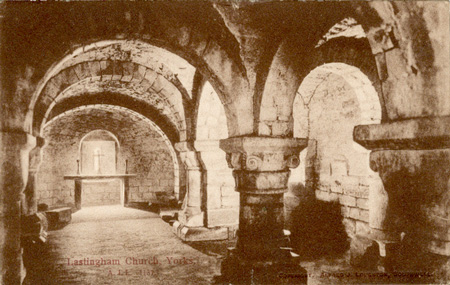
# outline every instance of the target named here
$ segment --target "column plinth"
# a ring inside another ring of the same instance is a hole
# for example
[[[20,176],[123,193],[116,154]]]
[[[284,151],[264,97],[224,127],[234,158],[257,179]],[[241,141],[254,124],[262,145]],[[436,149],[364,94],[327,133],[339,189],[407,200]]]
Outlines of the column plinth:
[[[227,154],[228,166],[234,169],[233,174],[236,184],[236,189],[240,194],[240,205],[238,239],[236,248],[232,249],[222,264],[222,281],[232,283],[249,283],[276,284],[287,281],[282,279],[294,274],[296,281],[306,282],[306,272],[292,257],[287,240],[284,234],[283,194],[287,191],[290,168],[296,168],[300,163],[298,155],[307,145],[307,140],[303,139],[259,137],[237,137],[220,141],[220,146]]]

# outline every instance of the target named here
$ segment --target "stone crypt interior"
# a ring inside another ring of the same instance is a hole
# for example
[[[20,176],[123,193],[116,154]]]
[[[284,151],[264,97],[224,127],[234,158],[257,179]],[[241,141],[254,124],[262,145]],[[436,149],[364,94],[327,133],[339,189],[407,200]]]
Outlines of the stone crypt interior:
[[[330,1],[322,2],[234,1],[17,3],[7,1],[0,4],[1,57],[1,131],[0,206],[1,278],[4,284],[244,284],[446,283],[450,281],[450,40],[448,1]],[[129,263],[133,258],[160,262],[147,266]],[[90,266],[90,261],[107,261],[105,266]],[[120,267],[107,263],[114,259],[120,260]]]

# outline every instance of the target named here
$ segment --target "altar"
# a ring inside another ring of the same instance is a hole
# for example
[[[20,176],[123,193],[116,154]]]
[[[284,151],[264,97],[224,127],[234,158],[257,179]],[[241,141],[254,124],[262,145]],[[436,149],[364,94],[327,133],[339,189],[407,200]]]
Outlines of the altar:
[[[124,206],[128,205],[130,192],[129,181],[130,178],[137,176],[136,174],[99,174],[95,175],[77,174],[72,175],[65,175],[64,178],[66,180],[74,180],[74,201],[76,209],[81,209],[82,201],[83,185],[83,181],[107,180],[108,179],[119,179],[121,182],[120,205]]]

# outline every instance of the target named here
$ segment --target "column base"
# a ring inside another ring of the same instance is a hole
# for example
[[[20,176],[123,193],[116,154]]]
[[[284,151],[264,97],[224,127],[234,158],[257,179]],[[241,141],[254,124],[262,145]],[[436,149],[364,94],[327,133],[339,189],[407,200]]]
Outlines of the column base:
[[[190,227],[183,224],[177,221],[172,225],[173,231],[181,240],[186,241],[205,241],[222,240],[226,240],[234,238],[235,229],[226,227],[216,227],[212,228],[200,227]]]
[[[204,225],[204,214],[200,209],[196,208],[188,208],[190,207],[178,212],[178,221],[182,224],[189,227],[203,227]]]
[[[229,249],[228,255],[222,263],[221,270],[222,274],[215,277],[215,284],[306,284],[308,275],[306,270],[299,265],[298,258],[294,257],[289,248],[286,249],[280,248],[280,252],[281,258],[277,260],[263,261],[247,259],[244,253],[240,253],[234,248]]]

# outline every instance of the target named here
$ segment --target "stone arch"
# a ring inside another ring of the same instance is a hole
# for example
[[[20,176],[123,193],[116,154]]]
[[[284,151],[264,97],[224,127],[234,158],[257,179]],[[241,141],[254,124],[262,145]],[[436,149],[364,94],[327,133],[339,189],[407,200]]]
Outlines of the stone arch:
[[[231,99],[226,99],[227,93],[223,91],[226,88],[221,81],[220,76],[210,74],[217,71],[217,68],[210,69],[197,55],[194,61],[184,53],[180,52],[172,53],[156,46],[160,46],[169,50],[173,49],[160,43],[154,46],[146,41],[109,40],[107,41],[95,42],[89,45],[77,49],[71,54],[62,59],[59,63],[54,64],[52,68],[48,70],[45,76],[39,83],[32,97],[26,121],[26,125],[33,125],[32,129],[36,132],[36,113],[42,115],[43,110],[40,110],[38,98],[42,92],[45,92],[50,80],[54,79],[60,73],[72,66],[76,66],[76,71],[64,75],[65,78],[78,77],[77,79],[81,79],[79,75],[83,78],[85,72],[89,73],[90,69],[99,69],[95,65],[99,64],[105,61],[109,61],[113,60],[117,62],[124,61],[128,66],[121,67],[116,67],[123,71],[123,76],[120,74],[110,74],[122,77],[119,79],[130,79],[140,73],[139,77],[146,76],[146,71],[150,69],[157,73],[179,91],[182,96],[185,112],[190,112],[190,95],[185,86],[186,82],[182,82],[165,64],[160,61],[149,61],[146,57],[135,55],[139,52],[148,53],[152,50],[158,49],[166,55],[171,54],[172,58],[177,57],[181,60],[183,56],[191,62],[198,63],[195,67],[202,71],[215,85],[220,92],[219,94],[227,104],[226,106],[227,112],[232,112],[230,116],[234,121],[237,117],[232,109]],[[112,50],[118,46],[126,46],[128,52],[108,54],[102,54],[101,50]],[[208,53],[206,49],[212,48],[216,49],[220,47],[210,39],[202,55],[207,56]],[[227,67],[227,72],[224,73],[225,76],[232,76],[228,71],[230,66],[222,61],[222,69]],[[235,75],[229,82],[238,83],[239,81]],[[132,67],[134,65],[141,65],[141,68]],[[229,58],[225,53],[220,55]],[[180,53],[182,57],[174,55]],[[214,57],[219,56],[215,52]],[[155,83],[155,77],[151,81]],[[237,127],[236,122],[232,126]],[[229,64],[234,65],[231,60]],[[156,78],[157,81],[162,79]]]
[[[180,180],[184,179],[184,175],[180,175],[180,165],[179,158],[174,148],[172,143],[161,129],[153,122],[148,118],[132,110],[119,106],[110,105],[102,104],[93,104],[91,105],[80,106],[64,112],[54,117],[46,123],[45,127],[47,127],[58,121],[58,119],[64,118],[65,116],[88,110],[101,110],[106,112],[115,113],[121,113],[125,116],[128,116],[130,121],[137,122],[141,121],[145,124],[150,125],[152,129],[158,133],[169,152],[173,165],[173,178],[174,192],[178,199],[179,198],[180,186]],[[118,139],[120,145],[123,145],[123,139],[120,134],[115,135]],[[111,129],[108,131],[114,133]],[[84,134],[83,138],[88,134]],[[123,168],[121,172],[125,171]]]
[[[302,193],[291,193],[300,197],[314,197],[319,200],[329,202],[333,201],[339,203],[347,235],[351,237],[351,243],[358,243],[357,235],[368,237],[369,231],[369,191],[376,191],[381,181],[377,173],[373,172],[369,166],[370,152],[353,141],[353,130],[356,125],[365,124],[380,124],[382,117],[381,105],[378,98],[377,92],[366,75],[356,67],[341,63],[328,63],[313,69],[304,79],[298,90],[294,103],[294,137],[309,138],[308,147],[301,153],[300,164],[299,168],[292,170],[290,183],[294,184],[298,182],[303,184]]]
[[[114,134],[106,130],[98,129],[90,132],[81,138],[79,145],[78,157],[79,159],[79,169],[80,173],[86,173],[86,169],[83,166],[87,164],[86,158],[86,148],[84,144],[85,141],[90,141],[94,139],[105,141],[113,141],[115,146],[114,149],[114,165],[107,168],[110,170],[106,173],[113,174],[116,172],[118,157],[120,150],[120,142]]]
[[[98,104],[117,106],[132,110],[146,117],[159,126],[168,137],[173,144],[179,141],[180,137],[180,130],[173,122],[173,120],[162,114],[160,110],[151,105],[147,102],[138,98],[125,95],[122,93],[100,92],[101,93],[95,92],[89,93],[80,94],[63,99],[53,106],[51,112],[47,115],[46,122],[58,115],[75,108],[86,105],[100,105]]]
[[[34,113],[34,129],[38,128],[42,129],[42,124],[46,119],[52,108],[59,101],[68,97],[82,94],[94,90],[114,91],[126,94],[137,95],[145,100],[154,99],[150,104],[158,106],[165,105],[170,111],[163,111],[163,113],[169,113],[176,118],[174,123],[182,130],[186,130],[186,124],[184,118],[184,110],[181,96],[178,90],[169,84],[165,84],[165,79],[157,73],[150,69],[142,67],[133,63],[112,61],[104,61],[84,62],[64,69],[59,73],[48,81],[41,94],[40,100],[36,102]]]
[[[312,101],[315,94],[314,91],[316,87],[326,80],[332,74],[342,77],[351,87],[354,91],[361,111],[361,117],[360,124],[380,123],[382,118],[382,113],[380,101],[376,90],[369,79],[359,68],[343,63],[337,63],[324,64],[313,69],[304,79],[297,92],[296,100],[302,98],[305,105]]]
[[[311,71],[320,66],[329,63],[341,63],[356,67],[364,73],[375,89],[382,109],[382,120],[385,120],[384,98],[382,92],[380,78],[378,77],[377,66],[367,39],[345,38],[340,37],[329,40],[318,47],[308,51],[310,54],[299,54],[293,52],[293,48],[289,42],[285,42],[280,46],[279,53],[275,58],[267,81],[262,100],[259,125],[259,133],[263,135],[286,136],[291,136],[293,131],[292,110],[293,102],[299,87],[303,80]],[[285,56],[292,60],[288,63],[284,57]],[[291,58],[294,54],[299,58]]]
[[[320,66],[314,69],[307,75],[302,83],[299,87],[293,106],[294,120],[294,124],[293,128],[295,137],[313,138],[311,136],[311,104],[314,100],[318,89],[334,75],[334,80],[340,80],[346,83],[353,94],[351,99],[357,102],[358,114],[353,126],[363,124],[379,124],[382,119],[382,111],[377,92],[366,75],[359,68],[342,63],[329,63]],[[353,141],[351,148],[358,152],[366,154],[367,166],[367,170],[372,173],[368,166],[369,152]],[[293,170],[293,178],[297,175],[302,176],[306,179],[300,172],[306,172],[305,165],[303,162],[298,169]],[[301,161],[305,161],[307,150],[304,150],[301,155]],[[300,182],[306,183],[306,180]],[[351,102],[346,103],[351,105]],[[313,165],[308,166],[313,167]]]

